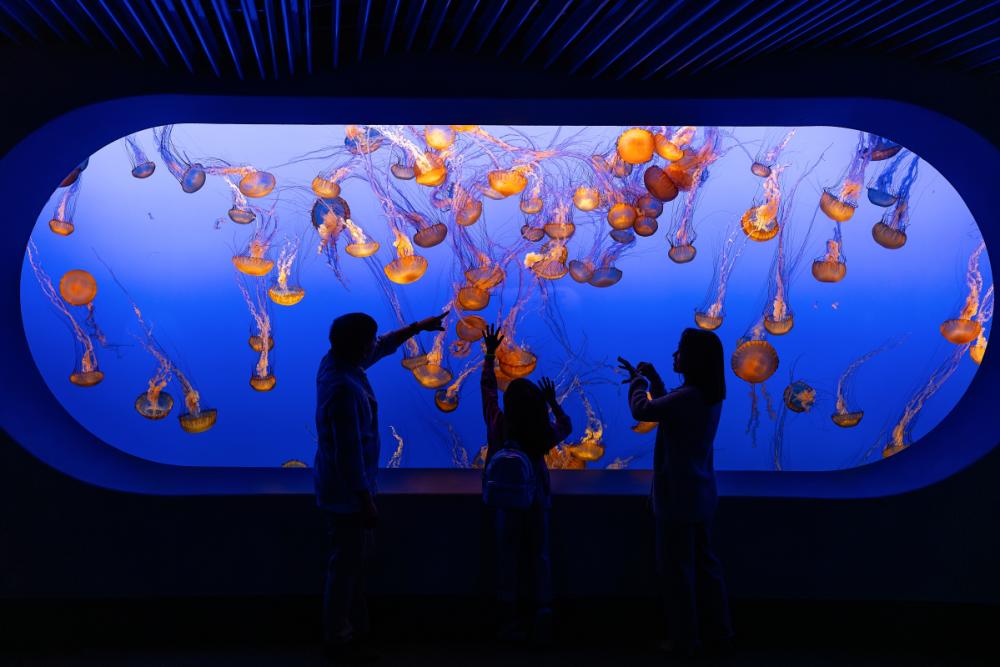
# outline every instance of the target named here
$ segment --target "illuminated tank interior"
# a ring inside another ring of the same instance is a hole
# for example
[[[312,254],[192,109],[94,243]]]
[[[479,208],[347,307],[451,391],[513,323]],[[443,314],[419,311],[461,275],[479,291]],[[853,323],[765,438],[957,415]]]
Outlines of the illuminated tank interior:
[[[58,185],[36,222],[21,270],[21,310],[33,360],[55,398],[86,429],[113,447],[151,461],[182,466],[299,467],[311,464],[314,451],[314,376],[334,316],[359,309],[371,313],[384,331],[449,308],[444,335],[424,334],[368,372],[379,398],[383,466],[410,468],[474,468],[485,438],[478,392],[483,326],[500,322],[510,345],[498,353],[498,379],[551,376],[574,423],[573,435],[550,457],[553,469],[649,469],[655,433],[630,417],[615,357],[654,362],[670,387],[681,383],[669,363],[682,329],[697,326],[717,332],[726,349],[728,397],[716,441],[716,467],[728,471],[825,471],[870,464],[919,442],[960,401],[984,357],[993,307],[992,274],[980,231],[958,192],[935,168],[906,147],[854,129],[831,127],[610,127],[183,124],[140,131],[96,151]]]

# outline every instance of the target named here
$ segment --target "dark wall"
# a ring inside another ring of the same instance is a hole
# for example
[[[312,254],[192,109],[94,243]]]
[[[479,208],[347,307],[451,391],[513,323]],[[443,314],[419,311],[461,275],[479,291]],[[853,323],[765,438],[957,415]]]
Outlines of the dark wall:
[[[291,594],[316,592],[322,575],[322,523],[308,496],[161,497],[124,494],[85,485],[45,467],[5,436],[0,443],[0,596],[25,597],[66,596]],[[1000,603],[1000,576],[995,569],[1000,550],[1000,451],[995,450],[972,467],[936,485],[903,496],[853,501],[724,498],[718,520],[720,547],[736,596],[946,600]],[[345,69],[342,75],[266,83],[224,83],[75,53],[18,51],[0,53],[0,67],[8,92],[0,136],[0,152],[5,152],[28,132],[68,109],[95,101],[139,94],[179,92],[303,95],[447,95],[465,89],[472,96],[637,96],[637,86],[517,71],[503,63],[383,63]],[[892,61],[859,61],[843,54],[816,54],[785,61],[755,62],[752,66],[651,86],[649,95],[687,97],[872,95],[914,102],[954,117],[1000,146],[988,82]],[[394,593],[467,593],[482,590],[489,555],[484,553],[481,506],[476,496],[384,496],[376,590]],[[579,595],[602,593],[644,594],[651,591],[651,546],[643,498],[633,496],[557,497],[553,517],[555,570],[559,591]]]

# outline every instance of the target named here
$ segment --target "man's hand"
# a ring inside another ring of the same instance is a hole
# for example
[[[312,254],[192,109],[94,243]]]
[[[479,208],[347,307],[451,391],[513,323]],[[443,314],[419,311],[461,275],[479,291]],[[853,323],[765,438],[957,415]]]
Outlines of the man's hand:
[[[446,310],[443,313],[425,318],[415,323],[416,328],[420,332],[427,332],[444,331],[444,326],[443,321],[448,315],[450,311]]]
[[[629,383],[639,376],[638,370],[629,362],[620,356],[617,359],[619,363],[619,368],[628,373],[629,377],[621,383]]]
[[[652,363],[643,361],[638,363],[635,370],[641,375],[646,378],[651,382],[655,382],[661,379]]]
[[[542,395],[548,404],[554,407],[558,406],[556,394],[556,389],[553,380],[547,377],[543,377],[540,382],[540,387]]]

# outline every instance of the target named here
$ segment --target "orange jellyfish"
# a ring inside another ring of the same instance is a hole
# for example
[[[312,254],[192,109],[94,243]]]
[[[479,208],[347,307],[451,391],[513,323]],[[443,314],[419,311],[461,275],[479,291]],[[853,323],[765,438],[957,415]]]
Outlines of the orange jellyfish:
[[[756,434],[760,416],[756,388],[760,385],[769,415],[773,417],[774,413],[770,397],[764,384],[777,370],[779,363],[779,358],[775,349],[766,339],[762,318],[741,338],[737,342],[737,346],[731,357],[731,368],[738,377],[750,384],[751,412],[746,431],[752,435],[752,446],[756,447]]]
[[[983,279],[978,265],[980,256],[985,249],[985,243],[981,241],[968,260],[966,275],[966,284],[968,292],[965,302],[957,318],[945,320],[940,327],[942,335],[950,342],[961,345],[971,342],[979,336],[982,330],[982,325],[975,317],[979,308],[979,301],[983,286]]]
[[[350,170],[349,165],[339,164],[328,168],[318,173],[312,180],[310,185],[312,190],[316,196],[322,199],[333,199],[338,197],[341,193],[341,182],[348,174]]]
[[[232,191],[233,199],[232,205],[228,213],[228,217],[234,222],[238,224],[251,224],[256,218],[256,214],[253,207],[249,206],[245,196],[240,190],[237,184],[227,178],[226,177],[225,181]]]
[[[556,280],[566,275],[568,268],[566,264],[568,257],[568,251],[563,241],[551,240],[542,246],[539,252],[530,252],[525,255],[524,266],[532,271],[537,277],[547,280]]]
[[[343,221],[345,226],[351,237],[351,242],[345,248],[345,252],[354,257],[359,258],[365,258],[374,255],[381,246],[378,242],[368,238],[363,230],[349,218]]]
[[[486,320],[479,316],[475,315],[466,315],[459,318],[456,323],[456,334],[462,341],[473,342],[480,340],[484,335],[487,324]]]
[[[840,186],[836,188],[825,188],[820,199],[820,209],[832,220],[838,223],[850,220],[853,215],[858,204],[858,198],[864,179],[864,174],[871,157],[871,136],[860,132],[855,152],[843,177]]]
[[[778,221],[778,209],[781,202],[781,192],[778,179],[783,168],[781,165],[773,165],[769,170],[763,186],[763,201],[759,203],[755,202],[741,217],[741,225],[744,232],[749,239],[759,242],[768,241],[778,235],[779,228]]]
[[[576,188],[573,197],[573,203],[580,211],[587,212],[592,211],[600,205],[600,196],[598,190],[592,187],[582,185]]]
[[[442,331],[436,335],[431,349],[426,356],[425,363],[419,365],[411,370],[416,380],[425,388],[436,389],[444,386],[452,380],[452,373],[442,365],[443,357],[443,345],[446,332]]]
[[[89,305],[96,294],[96,282],[91,286],[86,285],[94,280],[91,276],[89,280],[81,277],[73,279],[73,285],[64,292],[61,285],[58,291],[38,260],[36,247],[33,241],[29,241],[28,250],[28,258],[34,274],[46,298],[66,320],[74,337],[79,354],[73,370],[69,377],[70,382],[76,386],[87,387],[94,386],[103,380],[105,374],[99,369],[95,346],[91,334],[78,322],[67,306],[73,302],[65,298],[63,294],[70,297],[80,305]]]
[[[794,380],[794,370],[793,368],[789,383],[784,390],[781,410],[775,428],[772,443],[772,460],[774,469],[779,471],[784,469],[784,434],[785,422],[789,412],[800,414],[808,412],[815,404],[816,396],[816,390],[803,380]]]
[[[642,128],[630,128],[620,135],[617,142],[617,154],[626,164],[641,164],[651,161],[655,147],[653,134],[649,130]]]
[[[126,137],[124,141],[126,150],[131,164],[131,174],[134,178],[141,179],[147,178],[153,174],[155,170],[155,163],[149,159],[133,134]]]
[[[345,128],[345,135],[344,144],[353,155],[367,155],[379,149],[383,143],[384,137],[380,131],[374,127],[362,125],[347,125]]]
[[[690,143],[696,131],[695,126],[682,126],[673,132],[669,132],[669,129],[664,126],[660,132],[654,134],[654,149],[659,156],[669,161],[677,161],[684,157],[685,153],[683,148]]]
[[[582,389],[578,387],[586,416],[586,425],[583,434],[578,442],[564,444],[563,447],[570,455],[579,460],[587,463],[599,461],[605,454],[605,445],[603,441],[604,424]]]
[[[912,444],[912,431],[920,412],[928,400],[933,397],[953,374],[960,364],[965,352],[966,346],[961,346],[953,349],[942,363],[932,374],[925,385],[919,388],[908,400],[903,409],[902,413],[892,428],[887,441],[877,443],[876,448],[881,447],[881,454],[883,458],[887,458],[898,453]],[[870,456],[872,452],[865,456]]]
[[[645,186],[650,195],[662,202],[667,202],[671,201],[677,197],[679,193],[679,189],[663,169],[656,165],[651,165],[645,170],[643,178]]]
[[[459,402],[459,393],[464,382],[471,373],[480,367],[481,362],[476,362],[467,366],[451,384],[446,388],[440,388],[435,393],[435,404],[438,409],[445,413],[452,412],[457,409]]]
[[[970,347],[969,352],[970,356],[977,365],[981,364],[985,354],[988,340],[985,332],[986,326],[992,318],[994,304],[993,291],[993,284],[986,291],[984,295],[978,312],[976,315],[976,320],[980,325],[980,331],[975,341]]]
[[[576,227],[572,220],[572,210],[567,202],[561,201],[556,203],[552,210],[550,220],[544,224],[543,229],[544,233],[551,239],[555,241],[565,241],[572,237],[575,233]]]
[[[880,161],[892,158],[902,149],[901,145],[885,138],[872,135],[871,161]]]
[[[264,276],[274,268],[274,261],[266,256],[270,248],[271,241],[275,232],[277,223],[276,218],[261,211],[261,215],[256,224],[248,242],[241,253],[233,256],[232,261],[237,270],[247,275],[254,276]]]
[[[487,175],[490,188],[503,197],[507,197],[521,193],[527,186],[528,181],[527,178],[528,169],[522,166],[509,169],[498,169],[490,171]]]
[[[299,469],[309,468],[310,466],[304,462],[300,460],[295,459],[291,459],[282,463],[281,466],[283,468],[301,468]]]
[[[289,280],[292,276],[293,268],[298,266],[295,262],[298,251],[298,244],[288,240],[281,250],[277,264],[278,272],[276,279],[269,289],[268,294],[271,300],[278,305],[291,306],[300,302],[305,296],[305,289],[296,284],[290,284]]]
[[[250,312],[252,328],[249,343],[252,349],[259,355],[250,377],[249,384],[256,391],[264,392],[272,390],[276,384],[276,377],[273,372],[271,354],[274,344],[271,320],[267,302],[261,281],[254,281],[248,286],[244,280],[237,279],[237,284]]]
[[[467,227],[473,225],[482,217],[483,205],[482,201],[474,198],[463,188],[456,183],[452,197],[452,207],[455,217],[455,223],[463,227]]]
[[[702,144],[698,149],[688,152],[680,159],[666,166],[666,174],[674,183],[679,190],[687,191],[697,187],[702,179],[699,178],[707,168],[723,154],[719,151],[720,141],[720,131],[716,128],[705,128],[704,139]]]
[[[547,467],[551,470],[585,469],[586,463],[572,454],[565,445],[558,445],[547,452],[544,458]]]
[[[846,258],[843,253],[841,232],[838,224],[834,229],[834,237],[826,241],[826,253],[813,261],[811,270],[814,277],[820,282],[833,283],[841,281],[846,276]]]
[[[864,415],[864,410],[851,410],[848,406],[854,376],[862,365],[878,354],[892,347],[895,343],[891,341],[853,360],[844,371],[838,380],[836,391],[836,400],[835,411],[831,416],[832,421],[838,426],[844,428],[854,427],[861,421]]]
[[[203,165],[197,162],[193,163],[172,143],[173,124],[153,129],[154,136],[160,155],[168,169],[181,186],[183,191],[187,193],[194,193],[201,189],[206,180],[206,171]]]
[[[911,161],[907,172],[901,182],[898,190],[892,197],[892,210],[886,212],[881,221],[877,222],[872,229],[872,236],[879,245],[888,249],[900,249],[906,242],[907,238],[906,231],[909,220],[909,202],[910,190],[916,177],[919,159],[915,154]],[[903,156],[899,156],[892,164],[886,173],[890,173]],[[872,199],[872,189],[869,187],[869,198]]]
[[[677,264],[687,263],[693,260],[697,251],[693,244],[697,237],[694,228],[694,214],[699,186],[695,186],[687,193],[684,206],[680,214],[674,215],[666,238],[670,246],[668,257]],[[701,181],[701,172],[699,171],[697,180]]]
[[[770,148],[762,155],[758,155],[753,161],[751,167],[751,172],[755,175],[761,178],[769,178],[778,158],[795,133],[794,129],[786,134],[780,142]]]
[[[738,229],[734,229],[722,242],[719,253],[716,258],[712,278],[704,304],[695,311],[694,318],[696,325],[700,328],[706,330],[716,330],[722,325],[724,318],[724,305],[729,279],[736,262],[745,246],[745,237],[740,235]]]
[[[154,421],[165,418],[171,411],[174,404],[174,398],[164,390],[170,380],[173,373],[173,365],[157,342],[152,333],[152,329],[145,321],[141,312],[136,304],[132,301],[131,305],[143,332],[141,343],[143,347],[153,358],[157,363],[157,367],[153,375],[148,382],[146,390],[138,395],[134,403],[135,410],[143,417]]]
[[[84,159],[81,163],[71,170],[67,176],[59,183],[58,187],[62,188],[71,186],[75,183],[82,173],[87,167],[89,163],[89,157]]]
[[[397,284],[408,284],[414,282],[423,276],[427,269],[428,263],[425,257],[414,254],[413,248],[408,238],[396,229],[392,229],[395,239],[393,246],[398,257],[384,267],[384,271],[389,280]]]
[[[425,140],[429,148],[442,151],[451,147],[455,140],[455,132],[451,127],[444,125],[430,125],[425,126],[424,133]]]
[[[50,231],[61,236],[67,236],[75,230],[73,219],[75,215],[76,205],[83,179],[79,177],[70,185],[59,193],[49,224]]]
[[[630,233],[631,239],[623,239],[602,253],[588,281],[591,286],[602,288],[617,284],[623,276],[623,272],[613,265],[622,255],[635,244],[635,236]],[[613,237],[616,232],[611,232]]]
[[[427,219],[427,217],[419,213],[414,211],[403,214],[404,219],[417,229],[413,237],[413,243],[422,248],[431,248],[443,242],[447,234],[447,228],[445,224],[439,222],[433,223]]]

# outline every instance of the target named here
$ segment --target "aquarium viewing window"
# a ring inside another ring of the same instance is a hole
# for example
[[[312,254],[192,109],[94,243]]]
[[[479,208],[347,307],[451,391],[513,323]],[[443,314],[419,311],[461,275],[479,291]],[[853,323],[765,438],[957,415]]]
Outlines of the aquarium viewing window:
[[[308,468],[315,452],[315,375],[333,317],[351,311],[370,312],[384,332],[446,309],[445,332],[421,334],[368,371],[379,400],[383,468],[464,470],[481,466],[485,435],[479,393],[482,328],[496,322],[507,336],[494,369],[502,389],[510,379],[551,377],[575,428],[549,456],[549,467],[578,474],[622,475],[651,468],[655,426],[631,418],[615,357],[654,362],[669,387],[682,383],[670,364],[679,336],[687,326],[716,332],[726,349],[728,394],[715,444],[718,471],[788,475],[858,469],[922,446],[922,440],[961,402],[985,357],[993,308],[992,272],[982,233],[961,195],[917,149],[878,134],[834,126],[243,124],[212,123],[161,125],[133,132],[94,151],[56,184],[22,250],[20,305],[25,339],[38,373],[61,408],[98,440],[130,456],[158,464],[259,475],[263,469]]]

